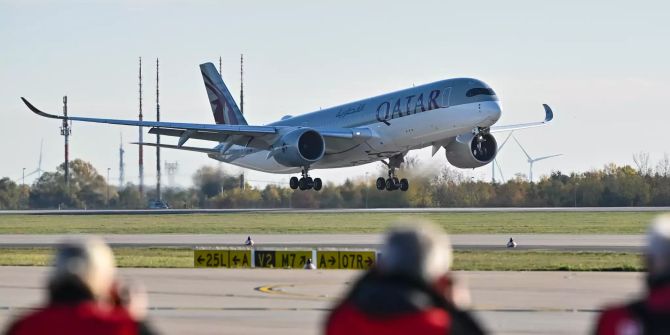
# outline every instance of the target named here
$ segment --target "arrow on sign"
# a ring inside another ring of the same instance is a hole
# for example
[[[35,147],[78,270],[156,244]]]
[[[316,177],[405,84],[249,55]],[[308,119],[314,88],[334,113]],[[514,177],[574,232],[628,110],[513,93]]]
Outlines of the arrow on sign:
[[[332,256],[329,258],[329,262],[332,267],[335,264],[336,260],[334,256]]]
[[[235,255],[232,260],[234,261],[232,262],[236,265],[237,265],[240,259],[236,256],[238,255]]]
[[[300,260],[300,264],[306,264],[306,256],[301,256]]]
[[[202,256],[203,255],[199,255],[199,257],[197,259],[198,264],[202,264],[202,263],[204,260]]]
[[[372,267],[373,263],[374,263],[371,257],[367,257],[366,262],[366,263],[368,267]]]

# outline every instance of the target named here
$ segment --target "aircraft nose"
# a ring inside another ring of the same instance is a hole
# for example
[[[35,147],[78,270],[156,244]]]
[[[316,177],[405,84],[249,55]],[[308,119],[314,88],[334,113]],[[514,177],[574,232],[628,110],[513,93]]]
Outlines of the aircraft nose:
[[[489,120],[493,123],[497,122],[499,119],[501,115],[502,109],[499,102],[497,101],[492,101],[487,107],[486,112]]]

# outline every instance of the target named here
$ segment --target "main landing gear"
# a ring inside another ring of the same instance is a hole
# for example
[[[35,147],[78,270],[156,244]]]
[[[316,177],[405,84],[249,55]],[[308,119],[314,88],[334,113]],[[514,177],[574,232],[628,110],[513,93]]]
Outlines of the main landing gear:
[[[316,178],[312,179],[309,175],[307,167],[302,170],[302,176],[299,180],[297,177],[291,177],[289,183],[291,189],[297,189],[304,190],[313,189],[316,191],[322,190],[322,181],[320,178]]]
[[[400,154],[402,155],[397,155],[390,158],[388,163],[381,161],[389,168],[388,175],[388,179],[384,179],[383,177],[379,177],[376,181],[376,187],[378,190],[382,190],[386,189],[388,191],[400,190],[404,192],[408,190],[409,184],[408,180],[404,178],[400,179],[397,178],[395,172],[396,168],[399,168],[404,161],[404,155]]]

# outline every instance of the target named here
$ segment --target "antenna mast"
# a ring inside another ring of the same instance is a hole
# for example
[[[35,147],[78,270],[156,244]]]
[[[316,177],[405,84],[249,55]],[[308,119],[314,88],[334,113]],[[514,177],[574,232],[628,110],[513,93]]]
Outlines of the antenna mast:
[[[240,59],[240,107],[240,111],[243,115],[244,113],[244,95],[243,86],[244,88],[243,79],[243,54],[241,54]]]
[[[123,137],[121,132],[120,137],[119,160],[119,188],[123,188],[125,181],[125,170],[124,155],[125,151],[123,148]]]
[[[158,132],[156,135],[156,168],[157,178],[156,183],[157,200],[162,200],[161,191],[161,176],[160,143],[160,135]],[[159,61],[157,57],[156,62],[156,121],[160,123],[160,115],[159,92]]]
[[[60,131],[62,136],[64,136],[64,179],[66,187],[69,191],[69,137],[71,133],[71,128],[68,123],[67,114],[67,96],[63,96],[63,115],[64,117]]]
[[[141,125],[139,128],[139,181],[139,188],[140,198],[144,197],[144,177],[143,154],[143,128]],[[143,58],[139,57],[139,122],[143,121],[142,104],[142,59]]]

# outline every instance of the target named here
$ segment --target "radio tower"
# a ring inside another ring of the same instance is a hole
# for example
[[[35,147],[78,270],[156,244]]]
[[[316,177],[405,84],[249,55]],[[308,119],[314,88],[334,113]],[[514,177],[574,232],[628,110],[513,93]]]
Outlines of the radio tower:
[[[219,56],[219,73],[222,80],[223,80],[222,73],[222,58],[223,57]],[[221,171],[222,166],[222,162],[220,161],[218,161],[218,170]]]
[[[61,134],[64,138],[64,178],[66,189],[69,189],[69,137],[71,133],[71,128],[68,124],[67,115],[67,96],[63,96],[63,112],[64,120],[63,118],[61,129],[60,127]]]
[[[240,81],[241,79],[240,86],[240,111],[243,115],[244,113],[244,101],[243,82],[243,54],[241,54],[240,59]]]
[[[157,199],[158,201],[162,200],[161,191],[161,176],[160,143],[160,135],[158,132],[156,135],[156,145],[157,143],[156,150],[156,185]],[[159,61],[157,57],[156,62],[156,121],[160,123],[160,115],[159,92]]]
[[[243,54],[241,54],[240,59],[240,111],[243,115],[244,113],[244,106],[243,75]],[[245,176],[244,169],[243,169],[241,174],[240,175],[240,189],[245,189]]]
[[[139,128],[139,188],[140,198],[144,197],[144,180],[143,157],[143,128],[141,125]],[[143,121],[142,104],[142,59],[143,58],[139,57],[139,122]]]
[[[176,186],[175,185],[175,177],[177,173],[178,169],[178,162],[167,162],[166,160],[165,164],[165,168],[167,172],[168,178],[168,184],[172,187]]]
[[[119,160],[119,189],[123,188],[125,183],[125,172],[124,155],[125,151],[123,148],[123,141],[122,132],[120,135]]]

